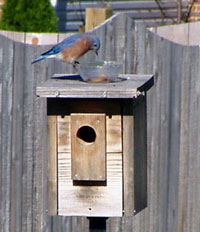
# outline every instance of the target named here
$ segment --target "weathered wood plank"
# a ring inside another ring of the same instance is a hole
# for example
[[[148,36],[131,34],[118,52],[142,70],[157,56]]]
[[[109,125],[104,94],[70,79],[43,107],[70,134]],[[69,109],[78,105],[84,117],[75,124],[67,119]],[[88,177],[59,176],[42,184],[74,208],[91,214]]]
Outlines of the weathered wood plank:
[[[136,46],[135,39],[136,35],[135,26],[135,22],[131,19],[133,18],[127,17],[126,20],[126,34],[125,47],[126,45],[125,54],[125,64],[124,62],[125,73],[131,73],[135,74],[133,66],[135,62],[135,60]]]
[[[24,97],[23,93],[24,85],[24,76],[25,74],[23,69],[25,61],[25,56],[23,51],[25,46],[23,43],[15,43],[14,56],[15,56],[14,63],[14,77],[21,77],[19,78],[14,78],[13,83],[14,87],[13,92],[13,117],[12,134],[13,138],[12,147],[12,163],[11,182],[12,180],[11,189],[11,231],[21,232],[22,231],[21,227],[22,211],[22,175],[23,169],[22,165],[23,143],[22,136],[23,138],[23,127]]]
[[[74,186],[71,177],[71,153],[59,153],[58,173],[59,193],[58,199],[59,207],[59,215],[75,215],[79,216],[83,215],[88,216],[122,216],[122,154],[118,153],[111,153],[107,154],[107,182],[106,186]]]
[[[71,98],[75,97],[90,98],[129,98],[136,97],[138,90],[144,91],[148,90],[150,86],[154,83],[152,82],[153,78],[152,75],[143,75],[139,76],[135,75],[123,75],[120,77],[128,80],[123,81],[107,83],[96,83],[98,84],[91,83],[87,83],[79,81],[73,81],[68,79],[68,80],[57,79],[57,80],[53,79],[49,80],[42,85],[37,87],[37,95],[41,97],[61,97],[59,98],[66,97]]]
[[[142,52],[142,56],[145,57],[145,60],[140,60],[138,56],[135,62],[133,63],[137,73],[137,62],[140,61],[144,64],[143,70],[145,71],[145,66],[148,67],[147,71],[152,71],[155,75],[155,83],[154,87],[150,89],[147,93],[147,107],[148,111],[147,118],[147,131],[148,139],[147,137],[148,151],[148,200],[147,217],[145,221],[144,214],[139,214],[137,220],[133,224],[133,228],[140,230],[141,226],[146,227],[148,231],[152,232],[158,229],[159,231],[160,222],[156,220],[160,220],[159,214],[161,213],[159,206],[158,200],[160,199],[159,194],[162,190],[159,189],[159,183],[161,176],[159,175],[160,161],[159,145],[160,141],[160,121],[158,120],[160,116],[160,90],[159,92],[160,84],[160,77],[158,77],[158,60],[161,58],[158,55],[158,49],[160,41],[160,38],[151,33],[148,33],[146,43],[145,42],[143,48],[146,52],[146,56],[143,50]],[[136,33],[136,38],[140,40],[140,34]],[[142,33],[142,41],[144,37]],[[142,24],[142,28],[144,27]],[[152,222],[156,221],[156,223]]]
[[[0,208],[1,206],[0,214],[1,222],[0,227],[4,232],[9,232],[11,228],[10,222],[11,224],[10,212],[11,176],[11,171],[12,149],[12,128],[13,116],[12,112],[13,108],[13,80],[14,62],[13,64],[14,58],[14,45],[13,41],[1,37],[1,45],[3,49],[2,70],[3,79],[2,86],[2,105],[1,128],[1,163],[1,189],[0,187],[1,193],[1,203]]]
[[[178,188],[179,178],[178,180],[179,172],[179,167],[180,145],[180,126],[181,120],[180,122],[181,116],[181,84],[183,72],[183,63],[179,58],[184,56],[184,51],[183,46],[179,45],[172,44],[171,49],[174,53],[171,57],[171,62],[176,65],[171,65],[172,68],[170,74],[170,83],[165,86],[169,86],[170,90],[169,105],[170,107],[169,114],[169,134],[170,132],[169,144],[170,144],[168,153],[171,154],[168,159],[169,167],[167,171],[168,173],[168,184],[169,182],[168,191],[168,226],[169,230],[176,230],[178,221],[177,219],[178,211],[173,210],[178,208]]]
[[[123,129],[122,131],[123,135],[123,179],[124,199],[124,215],[127,216],[133,216],[134,214],[134,191],[135,186],[134,179],[134,128],[135,130],[134,122],[133,109],[132,107],[133,101],[131,100],[127,101],[124,101],[123,104],[123,119],[122,117]]]
[[[186,56],[184,62],[184,64],[189,57],[192,63],[190,67],[184,65],[183,70],[182,91],[183,102],[181,102],[181,107],[185,107],[183,109],[181,129],[181,139],[180,156],[179,163],[180,161],[179,176],[180,180],[179,191],[179,206],[178,217],[179,219],[177,228],[184,231],[188,231],[192,229],[194,231],[198,231],[199,221],[199,214],[197,214],[199,208],[199,202],[196,198],[199,193],[199,185],[195,184],[198,183],[199,173],[195,171],[199,169],[199,160],[198,156],[199,152],[199,128],[198,124],[199,116],[199,87],[196,86],[196,81],[199,81],[199,59],[196,58],[199,56],[199,49],[195,49],[195,46],[189,50],[185,49],[184,52]],[[190,79],[186,78],[191,75]]]
[[[191,75],[190,67],[186,64],[189,59],[190,56],[189,47],[188,48],[184,48],[183,52],[184,56],[183,69],[181,85],[181,108],[182,108],[181,112],[181,116],[180,121],[181,119],[180,130],[180,147],[179,168],[179,177],[178,196],[178,200],[177,231],[184,231],[187,224],[186,225],[187,211],[187,195],[188,177],[188,165],[187,165],[189,158],[189,144],[188,140],[189,136],[188,132],[189,130],[189,108],[190,100],[188,97],[190,94],[190,79],[187,77]]]
[[[114,152],[114,153],[118,152],[122,152],[122,120],[121,115],[115,115],[115,112],[113,112],[113,115],[107,115],[106,118],[106,148],[107,152]]]
[[[70,115],[65,115],[64,117],[60,116],[57,116],[57,120],[58,136],[58,152],[70,152],[71,150],[71,119]]]
[[[86,32],[91,30],[97,26],[103,23],[106,19],[112,15],[112,9],[104,8],[87,8],[86,11],[85,30]]]
[[[116,108],[113,112],[113,115],[107,115],[106,118],[107,137],[106,142],[107,152],[122,152],[122,139],[121,120],[121,116],[117,115],[115,115],[116,113]],[[58,139],[58,152],[70,152],[71,150],[71,135],[70,137],[71,131],[70,133],[71,123],[70,117],[69,115],[65,115],[64,117],[59,116],[57,117],[58,123],[58,134],[59,132]],[[96,108],[98,106],[100,109],[101,107],[97,102],[96,104]],[[114,103],[112,108],[116,107],[116,103]],[[94,111],[95,113],[95,111],[94,107],[90,105]],[[77,113],[79,108],[81,112],[81,109],[79,106],[77,110]],[[107,114],[112,113],[112,110]],[[108,107],[111,107],[110,103]],[[120,109],[118,111],[120,114]],[[95,106],[95,102],[94,105]]]
[[[51,215],[57,215],[58,206],[56,205],[58,204],[57,199],[57,192],[58,188],[57,177],[57,163],[58,165],[57,156],[57,145],[58,143],[57,138],[58,138],[57,133],[57,117],[55,116],[48,116],[48,214]]]
[[[32,125],[33,129],[33,133],[32,137],[33,141],[33,161],[32,165],[33,169],[33,177],[32,181],[33,193],[32,203],[33,207],[33,220],[32,225],[33,231],[42,231],[45,225],[44,223],[47,218],[47,204],[48,200],[47,193],[47,179],[48,167],[47,165],[48,159],[47,132],[47,120],[46,103],[46,99],[40,99],[36,97],[36,86],[41,84],[43,82],[48,78],[48,74],[47,70],[43,66],[41,62],[40,64],[33,66],[31,63],[29,69],[32,68],[34,75],[32,75],[32,84],[33,94],[32,98],[33,102],[33,120],[34,120]],[[32,50],[28,59],[29,60],[33,60],[34,51],[36,48],[36,52],[41,54],[41,47],[29,46]]]
[[[33,203],[32,205],[33,199],[33,162],[34,158],[33,151],[34,142],[33,140],[34,130],[33,126],[34,122],[34,80],[32,76],[32,72],[30,72],[31,68],[31,61],[34,54],[34,49],[31,47],[26,47],[24,51],[25,55],[25,59],[24,72],[24,89],[23,96],[24,100],[23,104],[24,108],[23,117],[23,150],[22,165],[23,169],[22,188],[22,232],[31,231],[33,227]]]
[[[2,83],[0,83],[0,114],[2,111]],[[0,117],[1,117],[1,116],[0,115]]]
[[[72,179],[75,181],[106,181],[106,121],[105,114],[96,114],[98,113],[91,114],[87,114],[78,113],[70,115],[71,121],[71,151]]]

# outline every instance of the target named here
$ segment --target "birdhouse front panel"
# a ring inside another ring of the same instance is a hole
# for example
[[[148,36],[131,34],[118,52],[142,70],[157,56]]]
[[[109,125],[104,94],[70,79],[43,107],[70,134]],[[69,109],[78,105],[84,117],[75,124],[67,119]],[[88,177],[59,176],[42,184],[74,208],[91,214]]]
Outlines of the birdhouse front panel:
[[[107,178],[106,182],[80,183],[76,184],[76,182],[74,183],[71,177],[71,153],[59,153],[58,156],[58,215],[62,215],[69,216],[73,215],[78,216],[118,216],[122,216],[122,155],[118,154],[111,153],[107,155],[106,161],[107,165]]]
[[[65,115],[56,115],[57,126],[55,131],[57,140],[58,176],[58,215],[94,216],[122,216],[123,207],[122,180],[122,118],[120,114],[121,108],[120,103],[114,103],[115,109],[112,114],[106,103],[101,102],[99,106],[98,113],[94,113],[96,110],[94,106],[95,102],[91,101],[83,111],[82,106],[82,102],[78,103],[75,108],[71,108],[71,103],[65,103],[65,108],[73,112],[65,112]]]
[[[105,114],[83,114],[79,113],[70,115],[71,121],[71,151],[72,165],[71,163],[72,169],[72,179],[75,181],[106,181],[106,164],[105,160],[106,150],[106,131]]]

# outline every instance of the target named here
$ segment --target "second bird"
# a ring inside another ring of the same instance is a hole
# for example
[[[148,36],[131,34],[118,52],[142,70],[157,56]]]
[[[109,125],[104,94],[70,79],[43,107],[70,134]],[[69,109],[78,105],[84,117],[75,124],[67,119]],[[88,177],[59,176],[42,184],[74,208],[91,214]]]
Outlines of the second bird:
[[[92,50],[98,55],[98,51],[100,47],[100,42],[99,38],[95,35],[90,33],[79,33],[68,37],[61,42],[54,46],[48,51],[44,53],[39,57],[31,63],[35,63],[44,59],[49,58],[55,57],[73,65],[75,67],[79,62],[77,61],[78,59],[89,51]]]

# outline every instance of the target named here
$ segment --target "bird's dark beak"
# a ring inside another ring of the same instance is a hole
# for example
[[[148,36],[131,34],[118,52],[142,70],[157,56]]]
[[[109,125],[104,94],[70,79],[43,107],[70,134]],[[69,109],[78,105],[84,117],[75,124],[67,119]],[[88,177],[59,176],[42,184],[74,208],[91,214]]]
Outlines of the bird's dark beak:
[[[98,51],[96,49],[95,53],[98,57]]]

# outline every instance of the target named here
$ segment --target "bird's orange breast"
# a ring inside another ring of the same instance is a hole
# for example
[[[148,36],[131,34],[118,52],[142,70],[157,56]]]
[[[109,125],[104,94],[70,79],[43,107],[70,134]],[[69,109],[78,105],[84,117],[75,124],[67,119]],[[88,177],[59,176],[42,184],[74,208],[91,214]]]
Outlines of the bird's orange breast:
[[[67,62],[71,63],[72,62],[76,59],[77,59],[83,55],[89,50],[90,50],[91,46],[91,39],[87,38],[82,38],[84,39],[80,39],[77,43],[76,42],[73,46],[69,47],[62,52],[63,59]]]

